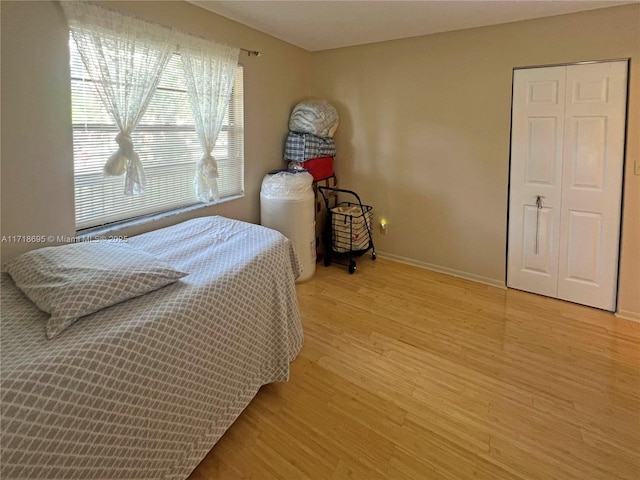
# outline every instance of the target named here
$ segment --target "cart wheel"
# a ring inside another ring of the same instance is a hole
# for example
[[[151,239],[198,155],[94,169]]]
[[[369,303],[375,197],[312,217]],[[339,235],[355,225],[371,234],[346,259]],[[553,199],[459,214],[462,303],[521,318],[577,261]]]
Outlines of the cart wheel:
[[[356,271],[356,263],[354,260],[350,260],[348,270],[349,268],[349,273],[352,274]]]
[[[373,251],[372,254],[371,258],[375,261],[377,257],[377,255],[375,251]]]

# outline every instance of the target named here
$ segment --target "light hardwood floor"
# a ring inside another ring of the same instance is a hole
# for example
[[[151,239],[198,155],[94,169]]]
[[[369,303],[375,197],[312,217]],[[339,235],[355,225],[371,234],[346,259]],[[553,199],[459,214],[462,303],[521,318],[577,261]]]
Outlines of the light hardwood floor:
[[[527,479],[640,480],[640,324],[619,319],[608,313],[522,292],[495,288],[435,273],[379,258],[375,263],[367,255],[358,260],[358,272],[350,276],[344,267],[319,265],[314,279],[297,287],[306,337],[302,352],[292,365],[290,382],[265,386],[194,472],[189,480],[238,479],[364,479]]]

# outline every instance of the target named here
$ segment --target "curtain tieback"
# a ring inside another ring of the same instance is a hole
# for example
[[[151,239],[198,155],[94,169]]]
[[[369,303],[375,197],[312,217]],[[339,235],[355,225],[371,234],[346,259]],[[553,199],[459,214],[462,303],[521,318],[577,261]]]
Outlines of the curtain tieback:
[[[133,149],[133,144],[130,135],[119,131],[115,139],[119,146],[118,150],[114,154],[109,157],[104,167],[104,172],[108,175],[115,176],[119,176],[125,173],[130,162],[134,160],[136,154]]]
[[[218,166],[216,161],[214,157],[209,153],[204,153],[201,158],[199,162],[201,175],[206,178],[216,179],[219,177],[218,172]]]
[[[121,152],[126,158],[131,159],[133,155],[133,144],[130,136],[120,131],[115,138],[115,140],[118,144]]]

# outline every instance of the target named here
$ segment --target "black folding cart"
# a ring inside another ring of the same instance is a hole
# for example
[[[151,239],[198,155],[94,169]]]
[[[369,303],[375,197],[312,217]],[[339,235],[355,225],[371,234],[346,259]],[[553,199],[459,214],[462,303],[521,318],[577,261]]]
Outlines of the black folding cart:
[[[327,211],[326,221],[323,230],[323,240],[327,248],[324,258],[324,265],[329,267],[334,256],[338,254],[349,258],[348,270],[351,275],[356,271],[356,262],[354,258],[362,255],[372,249],[371,259],[376,260],[376,253],[371,233],[372,221],[372,206],[364,205],[358,195],[354,191],[322,186],[317,189],[322,195]],[[324,194],[329,191],[354,196],[356,202],[343,201],[339,203],[333,208],[329,208],[329,201],[331,197]]]

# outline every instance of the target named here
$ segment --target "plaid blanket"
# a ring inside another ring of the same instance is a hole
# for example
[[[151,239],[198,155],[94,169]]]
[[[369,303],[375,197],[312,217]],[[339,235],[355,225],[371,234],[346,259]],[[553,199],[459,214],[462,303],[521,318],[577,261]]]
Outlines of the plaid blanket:
[[[334,157],[336,152],[335,143],[332,138],[323,138],[307,133],[289,132],[286,142],[284,156],[286,160],[303,162],[311,159],[323,157]]]

